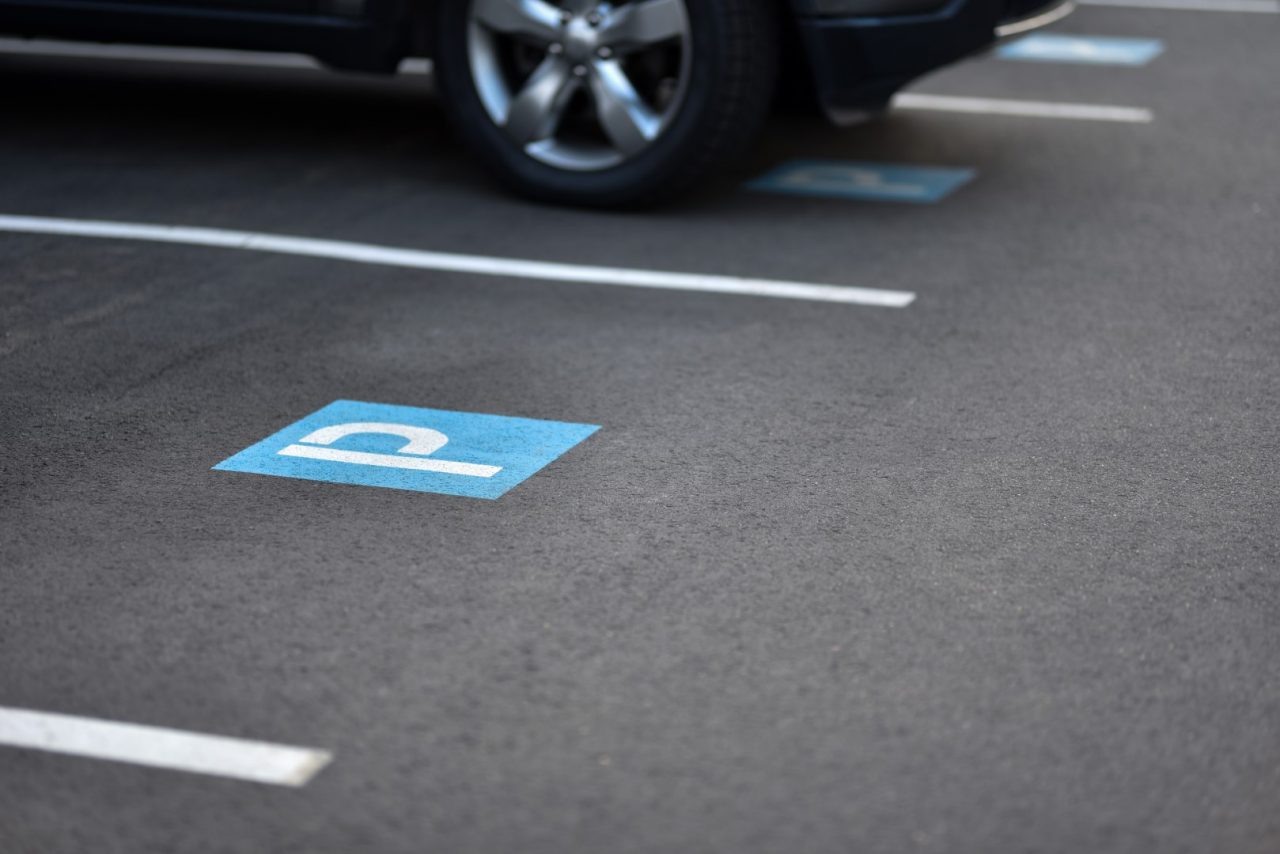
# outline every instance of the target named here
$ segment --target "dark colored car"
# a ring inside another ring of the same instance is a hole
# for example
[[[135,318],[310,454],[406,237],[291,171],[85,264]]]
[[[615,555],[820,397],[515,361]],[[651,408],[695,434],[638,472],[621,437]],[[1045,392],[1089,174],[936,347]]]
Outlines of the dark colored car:
[[[341,69],[392,72],[405,56],[431,57],[445,103],[467,143],[510,187],[539,199],[613,207],[651,202],[685,189],[750,142],[783,84],[790,98],[811,101],[837,121],[883,107],[896,90],[924,73],[989,46],[999,34],[1054,18],[1055,0],[566,0],[0,0],[0,31],[10,35],[299,52]]]

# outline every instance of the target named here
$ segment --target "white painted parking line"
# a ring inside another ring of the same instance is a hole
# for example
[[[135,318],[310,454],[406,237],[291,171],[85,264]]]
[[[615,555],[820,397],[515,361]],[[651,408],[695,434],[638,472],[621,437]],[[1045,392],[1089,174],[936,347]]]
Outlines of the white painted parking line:
[[[740,295],[904,309],[916,299],[914,292],[837,285],[585,265],[426,251],[361,243],[232,230],[124,222],[9,215],[0,215],[0,231],[105,238],[203,246],[333,259],[366,264],[570,283]]]
[[[895,108],[981,114],[1130,123],[1150,123],[1153,119],[1152,111],[1143,108],[1060,102],[1051,102],[939,95],[907,92],[896,95],[892,103]]]
[[[1280,14],[1280,0],[1074,0],[1081,5],[1087,5],[1145,9],[1272,14]]]
[[[296,747],[76,716],[4,707],[0,707],[0,744],[9,746],[291,787],[301,787],[310,781],[333,757],[328,751]]]

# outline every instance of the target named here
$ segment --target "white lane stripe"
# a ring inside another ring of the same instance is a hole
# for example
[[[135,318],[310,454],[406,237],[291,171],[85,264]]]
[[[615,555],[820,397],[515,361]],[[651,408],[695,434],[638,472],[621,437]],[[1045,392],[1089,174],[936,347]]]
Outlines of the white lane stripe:
[[[909,109],[1045,118],[1134,123],[1150,123],[1153,119],[1152,111],[1143,108],[1059,102],[1049,102],[939,95],[907,92],[896,95],[893,102],[894,107]]]
[[[302,787],[332,759],[330,752],[176,730],[172,729],[6,707],[0,707],[0,745],[10,746],[292,787]]]
[[[1273,14],[1280,14],[1280,0],[1076,0],[1077,4],[1101,6],[1146,9]]]
[[[369,244],[219,229],[107,221],[7,215],[0,214],[0,231],[107,238],[216,247],[334,259],[377,265],[564,282],[643,288],[716,293],[899,308],[908,306],[916,299],[913,292],[704,274],[667,272],[423,251]]]

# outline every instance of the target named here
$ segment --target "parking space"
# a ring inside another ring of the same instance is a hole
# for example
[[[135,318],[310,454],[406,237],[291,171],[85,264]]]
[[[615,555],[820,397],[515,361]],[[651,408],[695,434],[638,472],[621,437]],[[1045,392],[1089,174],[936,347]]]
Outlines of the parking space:
[[[917,83],[895,112],[843,133],[804,117],[777,117],[753,156],[705,194],[657,213],[607,214],[537,206],[499,194],[447,130],[424,72],[385,80],[206,54],[138,58],[0,44],[5,117],[0,139],[0,567],[0,851],[62,851],[1274,851],[1280,844],[1280,502],[1276,494],[1280,384],[1280,183],[1276,182],[1280,62],[1273,13],[1086,5],[1049,33],[1160,44],[1134,66],[977,58]]]

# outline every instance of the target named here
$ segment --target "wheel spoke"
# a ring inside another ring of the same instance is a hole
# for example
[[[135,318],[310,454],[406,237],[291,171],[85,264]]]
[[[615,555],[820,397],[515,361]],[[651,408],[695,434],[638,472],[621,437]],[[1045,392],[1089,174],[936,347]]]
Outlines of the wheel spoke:
[[[625,155],[631,155],[646,147],[659,134],[661,119],[641,99],[617,60],[601,60],[594,63],[591,85],[598,121],[612,144]]]
[[[686,0],[458,0],[469,5],[467,51],[475,90],[493,126],[532,160],[569,172],[596,172],[618,167],[651,148],[681,107],[690,80],[692,40]]]
[[[559,36],[560,12],[558,8],[544,0],[475,0],[473,11],[474,18],[490,30],[514,36],[523,37],[545,45],[553,41]]]
[[[503,126],[504,130],[513,141],[522,145],[551,136],[556,130],[573,95],[578,88],[578,81],[572,74],[568,65],[556,57],[548,57],[530,76],[518,94],[513,98]]]
[[[601,32],[601,41],[617,52],[626,53],[687,36],[687,21],[682,0],[637,0],[610,12]]]

